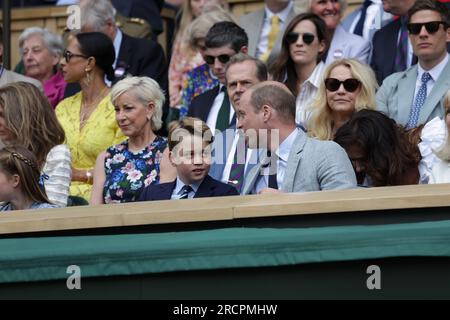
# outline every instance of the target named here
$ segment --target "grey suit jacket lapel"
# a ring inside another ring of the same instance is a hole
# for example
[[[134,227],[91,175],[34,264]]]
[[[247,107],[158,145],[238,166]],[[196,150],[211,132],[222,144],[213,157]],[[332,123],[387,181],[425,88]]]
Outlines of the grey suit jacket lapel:
[[[437,80],[432,90],[428,95],[420,113],[419,119],[419,123],[424,123],[430,120],[429,118],[431,114],[432,114],[436,107],[444,97],[446,92],[450,89],[450,59],[442,72],[440,76]],[[444,114],[444,110],[442,108],[442,114]]]
[[[248,33],[250,34],[249,41],[248,52],[250,56],[255,56],[261,32],[263,27],[265,12],[264,8],[259,10],[258,10],[256,15],[254,17],[249,25]]]
[[[280,31],[273,49],[272,50],[270,55],[269,56],[268,61],[269,61],[268,65],[270,65],[273,60],[278,56],[281,50],[282,40],[285,30],[287,26],[296,15],[295,11],[294,10],[294,6],[293,6],[283,26],[283,29],[281,30]]]
[[[281,190],[287,192],[293,192],[294,187],[294,183],[297,171],[300,165],[302,154],[303,149],[307,140],[306,134],[300,130],[299,131],[290,152],[289,156],[286,170],[284,175],[284,179],[282,185]]]
[[[406,71],[399,82],[397,90],[397,102],[396,100],[398,111],[397,122],[407,124],[410,112],[410,111],[414,102],[414,95],[415,87],[417,76],[417,65],[416,65]]]

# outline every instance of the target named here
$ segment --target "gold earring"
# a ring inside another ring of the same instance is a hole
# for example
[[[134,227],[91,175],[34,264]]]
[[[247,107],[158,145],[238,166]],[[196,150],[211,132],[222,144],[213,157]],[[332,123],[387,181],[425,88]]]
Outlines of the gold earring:
[[[91,76],[90,72],[86,69],[85,68],[86,76],[86,81],[89,86],[90,84],[92,79]]]

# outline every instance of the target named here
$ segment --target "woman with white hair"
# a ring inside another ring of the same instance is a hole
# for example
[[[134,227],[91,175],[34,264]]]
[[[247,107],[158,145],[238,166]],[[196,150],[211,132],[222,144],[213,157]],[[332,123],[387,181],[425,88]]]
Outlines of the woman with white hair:
[[[19,47],[25,69],[25,75],[40,81],[44,88],[44,92],[54,109],[58,103],[64,98],[64,92],[67,85],[59,67],[59,63],[64,49],[61,36],[55,34],[46,29],[38,27],[32,27],[24,30],[19,39]]]
[[[334,61],[343,58],[356,59],[364,63],[368,64],[370,59],[371,43],[360,36],[347,32],[343,27],[340,22],[343,14],[347,6],[347,2],[344,0],[309,0],[309,8],[310,12],[314,13],[323,19],[327,26],[329,45],[327,54],[324,57],[325,64],[329,64]]]
[[[147,77],[129,77],[120,81],[112,88],[111,99],[115,110],[116,120],[123,133],[129,138],[121,143],[110,147],[98,156],[95,167],[93,189],[90,204],[96,204],[130,202],[138,199],[141,191],[150,184],[173,180],[177,177],[175,169],[171,164],[168,156],[167,139],[156,135],[155,132],[162,127],[162,108],[165,99],[164,94],[156,81]]]

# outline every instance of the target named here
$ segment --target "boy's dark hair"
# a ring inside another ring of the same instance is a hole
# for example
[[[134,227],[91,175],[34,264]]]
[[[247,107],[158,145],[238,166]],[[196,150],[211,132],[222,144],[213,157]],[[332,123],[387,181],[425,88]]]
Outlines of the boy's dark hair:
[[[240,51],[243,46],[248,46],[248,37],[244,29],[243,29],[235,23],[227,21],[218,22],[213,25],[208,32],[206,36],[205,43],[206,48],[217,48],[225,46],[230,46],[236,53]]]
[[[409,9],[408,14],[408,22],[410,22],[410,17],[419,11],[421,11],[428,10],[438,12],[440,15],[443,22],[445,22],[445,26],[444,29],[447,29],[450,25],[450,11],[448,7],[443,3],[439,1],[433,0],[417,0],[411,8]]]
[[[210,129],[206,123],[200,119],[191,117],[186,117],[180,120],[171,122],[169,125],[168,144],[169,150],[172,151],[178,143],[179,144],[182,140],[182,136],[189,134],[193,136],[197,136],[201,137],[205,141],[209,143],[209,144],[213,142],[214,138]]]

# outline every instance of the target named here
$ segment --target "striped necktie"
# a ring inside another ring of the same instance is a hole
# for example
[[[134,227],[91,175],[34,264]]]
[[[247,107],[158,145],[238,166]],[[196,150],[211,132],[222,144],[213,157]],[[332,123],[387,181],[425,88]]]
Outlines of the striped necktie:
[[[401,17],[400,37],[398,42],[396,55],[394,68],[396,73],[397,72],[403,71],[407,69],[408,44],[408,34],[406,17]]]
[[[239,137],[237,142],[235,154],[233,160],[231,167],[230,172],[228,183],[236,188],[239,193],[240,193],[243,184],[245,171],[246,158],[247,148],[245,144],[245,137],[243,134],[239,134]]]
[[[189,193],[193,191],[192,187],[188,185],[185,185],[181,190],[182,192],[179,199],[188,199]]]

